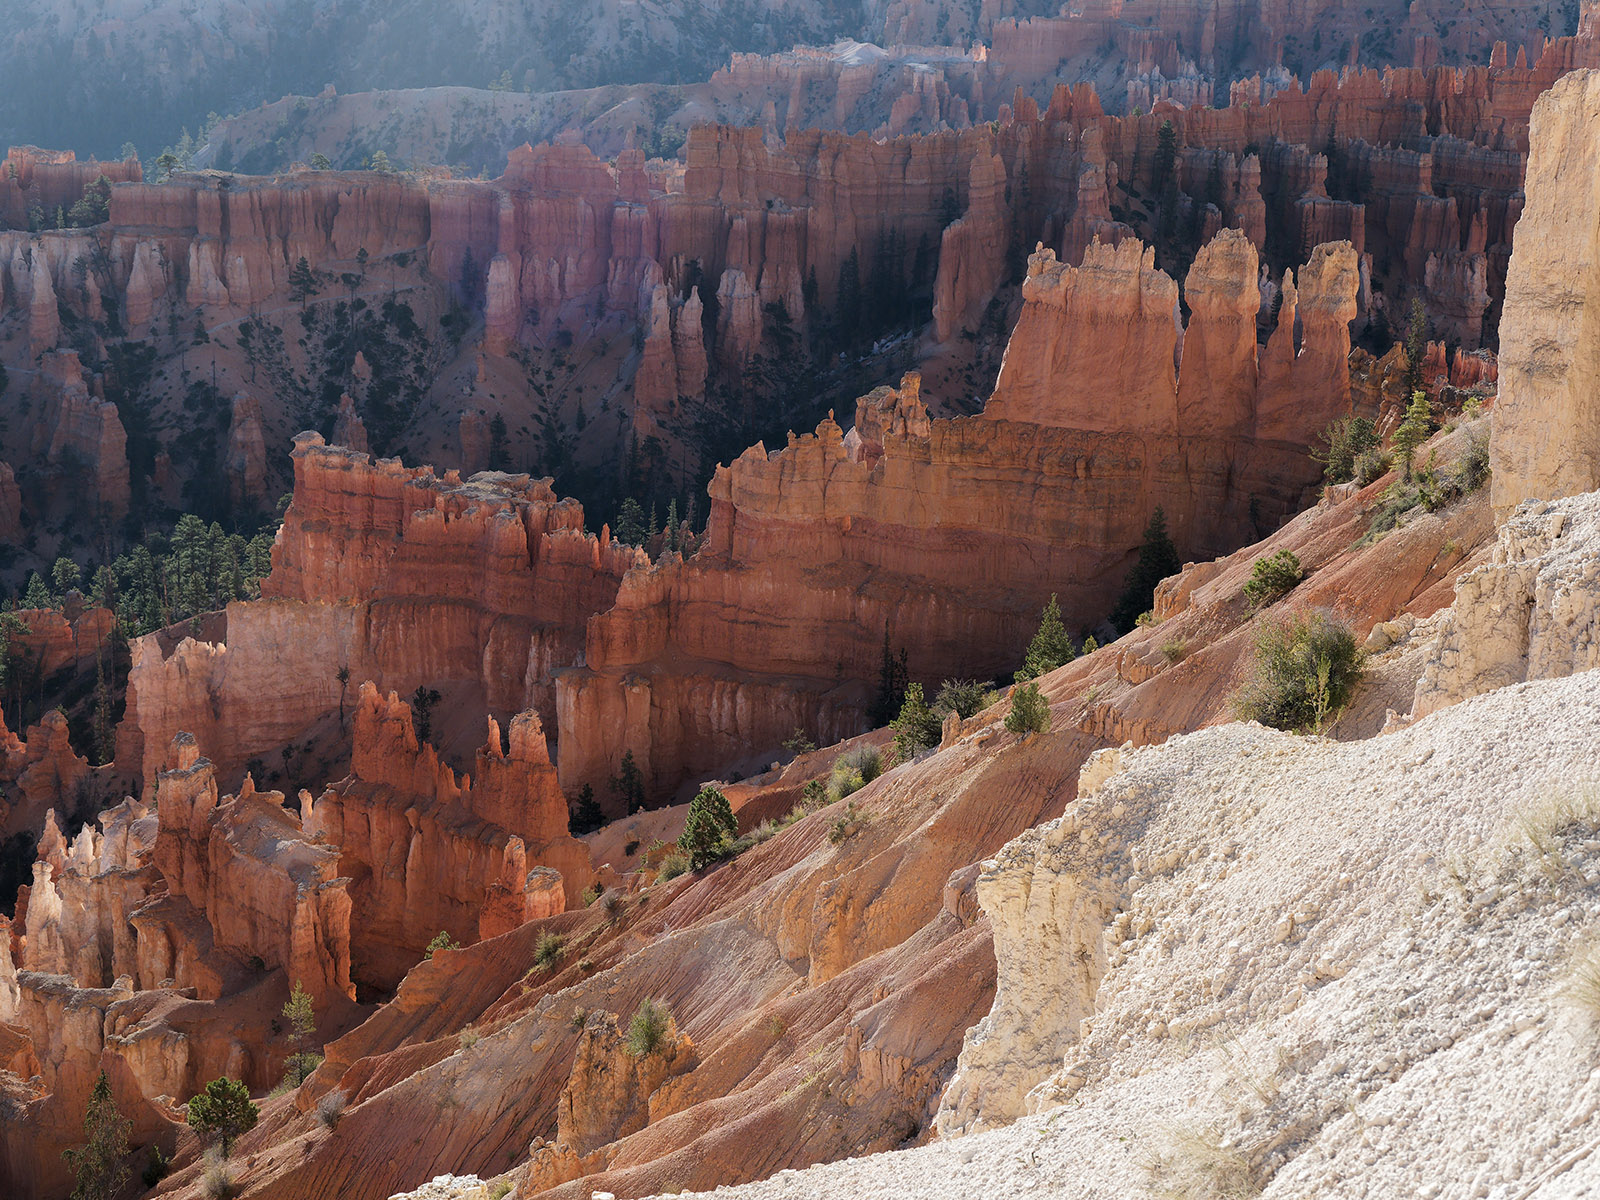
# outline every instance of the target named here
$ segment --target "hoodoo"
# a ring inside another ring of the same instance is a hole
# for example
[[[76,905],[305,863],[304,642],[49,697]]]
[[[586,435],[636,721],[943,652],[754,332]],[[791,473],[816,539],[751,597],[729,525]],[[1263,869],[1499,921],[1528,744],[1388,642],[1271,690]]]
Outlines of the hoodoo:
[[[1578,1197],[1600,1162],[1591,1044],[1600,1021],[1600,690],[1600,335],[1590,319],[1600,242],[1600,37],[1589,5],[1324,0],[1319,6],[907,3],[617,6],[324,4],[309,25],[267,0],[152,0],[108,14],[56,0],[11,0],[1,71],[0,393],[0,1196],[29,1200],[577,1200],[696,1194],[786,1200],[882,1195]]]

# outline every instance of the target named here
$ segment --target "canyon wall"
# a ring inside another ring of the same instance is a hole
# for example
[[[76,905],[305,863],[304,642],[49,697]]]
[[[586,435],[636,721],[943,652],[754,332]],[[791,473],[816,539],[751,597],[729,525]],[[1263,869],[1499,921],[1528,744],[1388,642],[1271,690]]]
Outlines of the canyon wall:
[[[327,445],[310,433],[295,441],[296,495],[273,549],[273,572],[262,584],[262,600],[230,604],[218,642],[174,634],[151,634],[133,642],[126,717],[117,734],[117,764],[130,778],[153,782],[169,740],[179,732],[192,733],[221,775],[232,780],[251,756],[273,750],[340,706],[348,684],[370,680],[382,690],[408,694],[421,685],[461,684],[473,698],[472,709],[509,714],[534,707],[554,726],[553,669],[577,661],[588,616],[610,604],[623,573],[639,560],[639,552],[584,533],[581,506],[557,499],[546,481],[489,473],[462,482],[454,470],[443,475]]]
[[[625,577],[614,608],[590,621],[584,665],[558,675],[561,784],[603,788],[627,750],[658,792],[782,741],[798,728],[821,743],[859,730],[884,649],[907,651],[912,678],[932,686],[950,676],[1000,677],[1016,666],[1046,600],[1055,593],[1073,628],[1096,628],[1109,610],[1152,511],[1163,508],[1180,553],[1208,558],[1264,532],[1301,506],[1318,473],[1304,452],[1314,433],[1352,406],[1346,362],[1359,282],[1357,253],[1347,244],[1317,248],[1264,351],[1257,348],[1258,268],[1255,247],[1238,231],[1225,231],[1203,251],[1190,278],[1195,312],[1186,331],[1176,321],[1177,287],[1137,240],[1091,245],[1077,269],[1042,251],[1031,259],[1023,308],[992,398],[981,416],[929,421],[916,376],[860,399],[849,436],[831,418],[772,454],[759,444],[716,474],[704,547],[686,563],[672,554]]]
[[[1528,198],[1508,276],[1495,436],[1491,443],[1494,507],[1502,518],[1527,498],[1550,500],[1600,487],[1600,236],[1592,217],[1600,189],[1600,153],[1591,134],[1600,113],[1600,72],[1585,69],[1565,77],[1534,107],[1532,148],[1528,169]]]

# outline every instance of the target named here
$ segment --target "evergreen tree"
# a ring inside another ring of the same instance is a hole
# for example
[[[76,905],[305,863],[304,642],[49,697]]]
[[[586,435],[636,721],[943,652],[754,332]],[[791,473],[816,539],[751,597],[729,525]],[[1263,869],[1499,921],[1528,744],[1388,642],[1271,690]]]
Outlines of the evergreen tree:
[[[667,535],[666,548],[670,550],[677,550],[679,546],[679,533],[680,521],[677,501],[675,497],[669,503],[666,521],[666,531]]]
[[[1162,193],[1174,174],[1177,152],[1177,132],[1171,120],[1164,120],[1158,130],[1158,141],[1152,164],[1152,179],[1154,189],[1158,195]]]
[[[307,299],[318,291],[318,280],[316,272],[312,269],[306,257],[300,256],[289,276],[290,293],[292,298],[298,301],[304,311]]]
[[[368,166],[370,170],[379,173],[389,173],[393,169],[386,152],[380,149],[371,156]]]
[[[1154,511],[1146,528],[1138,559],[1127,577],[1124,590],[1109,619],[1121,634],[1134,628],[1138,617],[1152,607],[1155,588],[1161,580],[1177,572],[1182,564],[1168,534],[1163,509],[1158,506]]]
[[[1430,409],[1425,393],[1418,389],[1412,393],[1412,397],[1404,418],[1393,434],[1392,447],[1401,460],[1404,479],[1408,482],[1413,478],[1413,457],[1416,450],[1432,434],[1433,426]]]
[[[1041,614],[1040,624],[1026,652],[1023,665],[1013,676],[1018,683],[1033,679],[1063,665],[1076,657],[1076,651],[1071,638],[1062,623],[1057,596],[1053,593]]]
[[[613,794],[623,801],[626,813],[630,815],[644,808],[645,798],[644,778],[634,759],[631,749],[623,754],[619,767],[618,775],[612,777],[608,782]]]
[[[36,572],[32,572],[22,598],[22,607],[28,609],[48,609],[56,606],[56,599],[51,593],[43,578]]]
[[[856,249],[852,247],[849,255],[840,268],[835,314],[840,344],[854,345],[860,339],[861,305],[861,285],[859,259]]]
[[[313,170],[320,171],[326,171],[330,169],[332,165],[330,159],[324,154],[320,152],[316,152],[311,156],[310,165]]]
[[[1413,298],[1411,306],[1405,345],[1406,365],[1404,384],[1408,396],[1423,389],[1422,371],[1427,347],[1428,321],[1425,306],[1420,298]]]
[[[321,1057],[311,1049],[311,1041],[316,1029],[313,1001],[298,979],[280,1013],[289,1026],[291,1039],[297,1050],[286,1061],[285,1082],[297,1087],[305,1082],[321,1062]]]
[[[230,1154],[234,1140],[255,1126],[260,1110],[250,1099],[248,1089],[242,1082],[225,1077],[210,1081],[204,1090],[189,1101],[187,1108],[187,1123],[205,1140],[218,1142],[224,1159]]]
[[[166,182],[176,172],[179,166],[179,161],[176,155],[170,149],[162,152],[156,160],[156,182]]]
[[[87,1144],[81,1148],[63,1152],[74,1173],[76,1181],[70,1200],[112,1200],[120,1191],[131,1173],[124,1162],[129,1152],[128,1135],[133,1124],[117,1110],[105,1071],[101,1069],[87,1104],[84,1121]]]
[[[903,702],[908,678],[907,655],[903,648],[897,660],[891,649],[887,623],[884,633],[878,690],[869,714],[872,725],[876,727],[887,725],[897,714]]]
[[[894,741],[898,757],[903,761],[910,761],[922,750],[939,746],[942,735],[942,717],[925,703],[923,687],[917,683],[910,683],[906,686],[904,698],[899,713],[891,723],[894,732]]]
[[[569,832],[576,836],[581,836],[599,829],[606,823],[604,815],[595,797],[593,787],[586,783],[581,788],[569,819]]]
[[[626,545],[642,545],[645,540],[645,519],[643,511],[637,500],[630,496],[624,499],[618,511],[616,521],[612,528],[613,540]]]
[[[725,795],[714,787],[704,786],[691,802],[686,818],[684,830],[678,842],[679,848],[689,857],[691,869],[698,871],[721,856],[724,846],[737,835],[737,822]]]
[[[82,578],[82,571],[74,561],[66,557],[58,557],[52,566],[51,577],[56,595],[63,598],[71,591],[80,587]]]

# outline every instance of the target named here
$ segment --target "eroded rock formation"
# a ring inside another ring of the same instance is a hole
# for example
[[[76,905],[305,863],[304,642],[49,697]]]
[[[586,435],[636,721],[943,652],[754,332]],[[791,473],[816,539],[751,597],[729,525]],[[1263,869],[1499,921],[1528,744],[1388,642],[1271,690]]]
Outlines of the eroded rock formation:
[[[1534,106],[1527,190],[1528,200],[1507,279],[1495,436],[1491,444],[1494,507],[1502,518],[1525,499],[1551,500],[1600,487],[1600,331],[1600,233],[1588,218],[1600,193],[1600,151],[1588,133],[1600,115],[1600,72],[1584,69],[1562,79]]]
[[[953,675],[997,676],[1012,667],[1048,597],[1057,593],[1070,620],[1087,627],[1104,619],[1153,508],[1163,506],[1180,550],[1197,557],[1223,552],[1299,507],[1315,476],[1303,453],[1314,432],[1351,407],[1346,358],[1359,281],[1353,247],[1321,247],[1300,274],[1304,302],[1290,304],[1257,369],[1257,252],[1242,234],[1225,230],[1196,264],[1194,311],[1178,372],[1177,287],[1136,240],[1090,246],[1079,269],[1042,252],[1031,260],[1025,303],[993,396],[982,416],[929,422],[915,377],[860,399],[850,439],[831,418],[771,456],[759,445],[719,472],[711,485],[712,511],[704,548],[687,563],[672,557],[625,577],[614,608],[590,622],[584,667],[561,674],[557,684],[562,782],[570,791],[587,782],[601,794],[626,750],[660,792],[807,728],[821,742],[856,732],[887,641],[907,650],[913,676],[931,685]]]
[[[459,479],[329,446],[313,433],[295,441],[296,498],[274,548],[274,570],[262,587],[262,601],[230,605],[220,642],[150,635],[133,643],[127,718],[119,728],[117,758],[125,774],[153,781],[166,746],[178,732],[191,732],[223,776],[232,779],[250,757],[281,745],[340,704],[339,670],[397,693],[455,682],[469,689],[479,707],[508,715],[533,707],[554,725],[553,671],[577,660],[587,617],[610,604],[623,573],[638,560],[638,552],[584,534],[581,506],[557,499],[546,481],[495,474]]]

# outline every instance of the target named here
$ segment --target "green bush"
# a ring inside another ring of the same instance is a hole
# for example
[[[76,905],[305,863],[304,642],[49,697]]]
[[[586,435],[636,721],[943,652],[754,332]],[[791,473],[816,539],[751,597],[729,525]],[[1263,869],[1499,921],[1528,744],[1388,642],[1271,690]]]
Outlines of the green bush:
[[[555,966],[563,954],[565,939],[552,931],[546,930],[538,938],[534,953],[534,960],[537,966],[547,970]]]
[[[1319,436],[1322,445],[1312,452],[1313,459],[1323,465],[1325,482],[1332,484],[1345,482],[1357,477],[1357,462],[1364,455],[1379,448],[1380,444],[1373,421],[1364,417],[1352,415],[1334,420]]]
[[[690,870],[690,863],[688,857],[675,850],[662,857],[658,866],[657,877],[658,882],[665,882],[683,875]]]
[[[425,949],[424,960],[431,960],[435,952],[439,950],[452,950],[460,948],[460,944],[446,931],[441,930],[430,941]]]
[[[1373,448],[1364,452],[1357,457],[1354,470],[1357,483],[1362,487],[1366,487],[1387,473],[1392,468],[1392,459],[1390,455],[1379,448]]]
[[[936,748],[941,741],[942,717],[925,703],[922,685],[912,682],[907,686],[900,712],[891,723],[897,757],[902,761],[909,761],[924,749]]]
[[[670,1009],[649,997],[641,1001],[630,1022],[627,1038],[627,1049],[634,1058],[644,1058],[659,1048],[667,1033],[671,1019]]]
[[[702,787],[690,804],[683,832],[678,842],[679,848],[688,858],[691,869],[699,870],[723,855],[727,846],[737,834],[737,821],[724,794],[713,786]]]
[[[847,797],[879,776],[883,770],[882,754],[876,746],[864,745],[851,750],[836,760],[831,771],[826,794],[830,803]]]
[[[829,832],[829,842],[834,845],[839,845],[860,828],[865,823],[865,819],[852,801],[841,816],[832,823]]]
[[[1298,557],[1292,552],[1286,549],[1269,556],[1257,559],[1253,566],[1251,579],[1245,585],[1243,593],[1252,608],[1260,608],[1270,604],[1289,592],[1304,578],[1304,571]]]
[[[1456,464],[1453,483],[1461,494],[1469,494],[1484,485],[1490,477],[1489,450],[1489,440],[1487,434],[1477,430],[1469,430],[1466,435],[1466,446],[1461,457]]]
[[[933,711],[942,714],[954,711],[964,720],[969,719],[995,702],[998,698],[992,681],[980,681],[963,679],[947,680],[942,683],[933,703]]]
[[[1234,697],[1237,716],[1279,729],[1298,731],[1319,730],[1348,703],[1364,670],[1364,655],[1350,627],[1326,613],[1316,612],[1264,623],[1256,636],[1254,678]]]
[[[1029,682],[1013,688],[1010,710],[1005,720],[1006,730],[1025,737],[1031,733],[1048,731],[1052,722],[1048,703],[1041,693],[1036,683]]]

